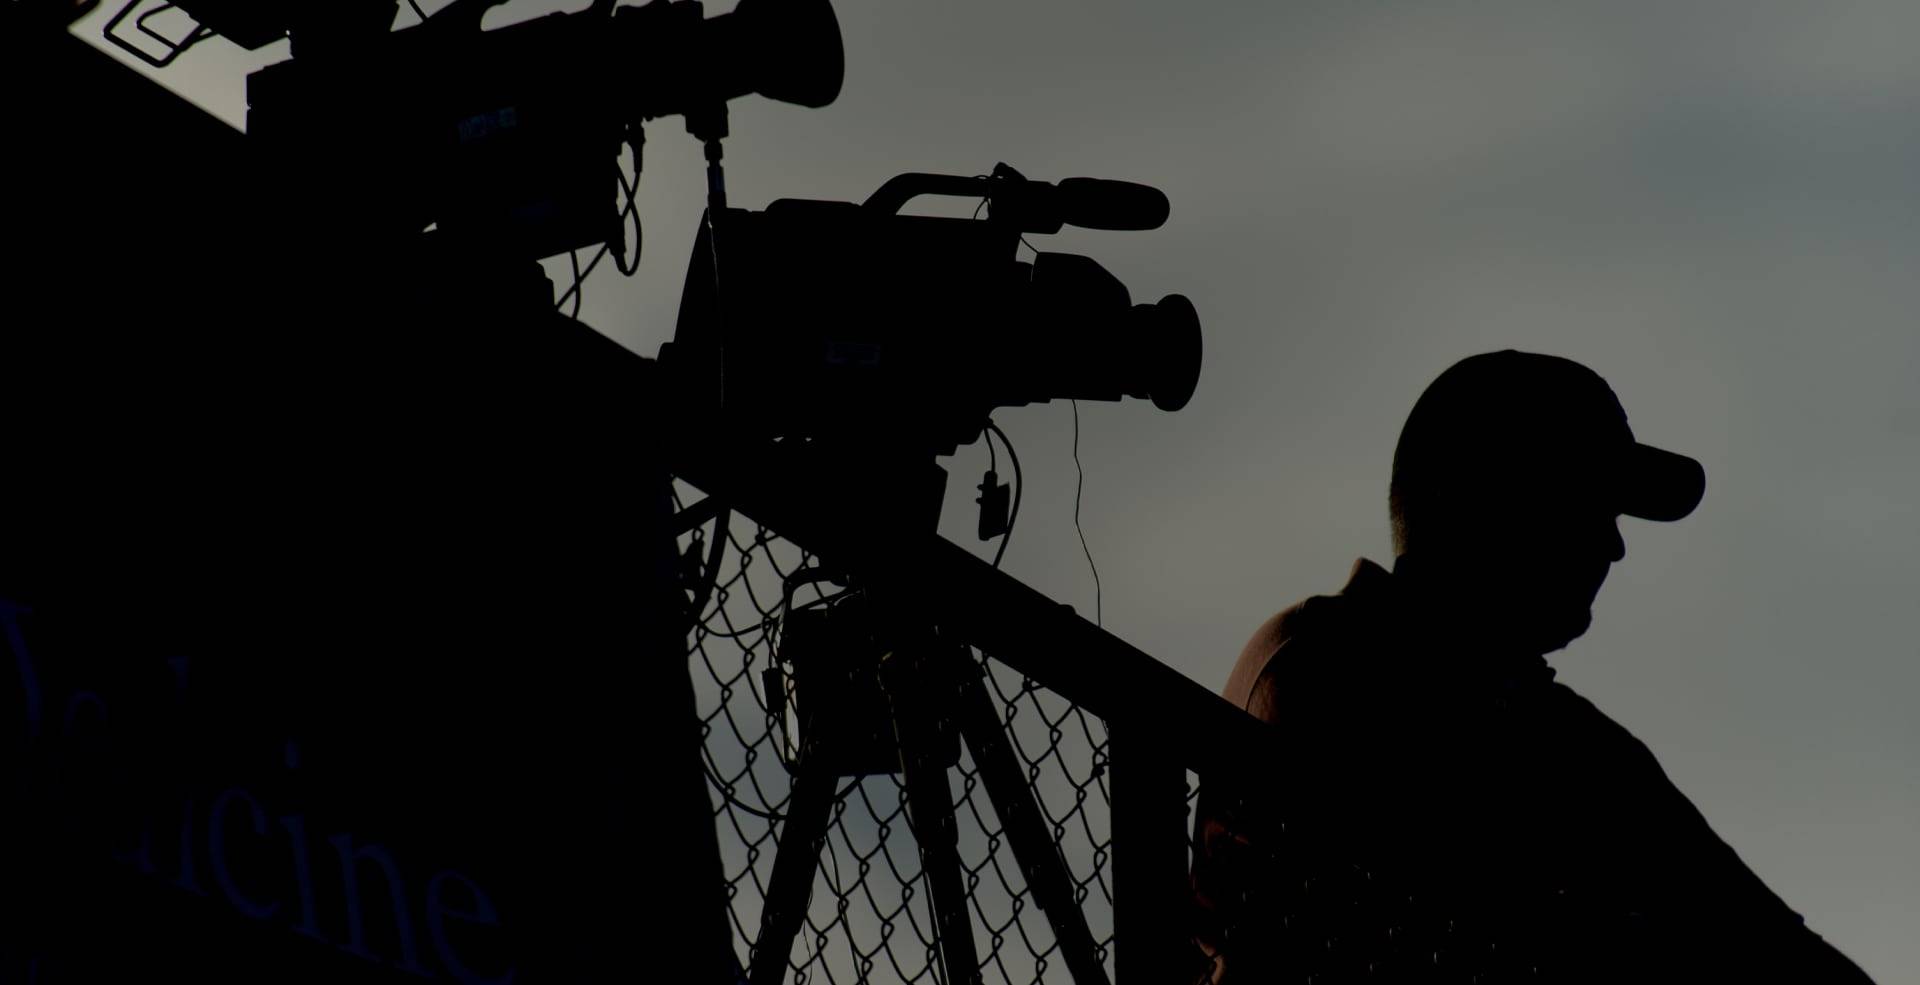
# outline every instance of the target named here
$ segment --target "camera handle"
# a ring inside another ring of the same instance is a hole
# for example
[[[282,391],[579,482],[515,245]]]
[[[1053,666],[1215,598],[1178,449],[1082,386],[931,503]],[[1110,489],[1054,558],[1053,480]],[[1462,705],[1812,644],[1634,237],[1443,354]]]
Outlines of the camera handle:
[[[1080,228],[1126,231],[1156,229],[1168,219],[1170,205],[1165,195],[1151,186],[1125,181],[1079,177],[1062,178],[1057,184],[1027,178],[1006,163],[998,163],[990,175],[969,177],[924,173],[904,173],[889,179],[862,204],[864,208],[889,215],[897,214],[911,199],[924,195],[987,199],[989,220],[1025,233],[1052,234],[1069,224]]]

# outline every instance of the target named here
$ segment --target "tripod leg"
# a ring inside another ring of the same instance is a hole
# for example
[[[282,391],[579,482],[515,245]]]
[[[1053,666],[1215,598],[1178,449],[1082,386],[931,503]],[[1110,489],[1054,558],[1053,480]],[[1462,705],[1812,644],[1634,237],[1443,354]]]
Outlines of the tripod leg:
[[[802,924],[818,864],[821,845],[831,814],[837,776],[817,770],[802,772],[795,781],[762,912],[760,930],[752,953],[751,985],[781,985],[787,969],[793,942]]]
[[[1122,983],[1195,981],[1203,962],[1184,921],[1189,872],[1185,771],[1178,762],[1162,754],[1141,727],[1113,727],[1109,737],[1115,935],[1117,940],[1116,976]]]
[[[1075,899],[1070,878],[1004,730],[981,678],[982,669],[967,659],[965,667],[955,669],[960,676],[959,725],[1027,885],[1051,925],[1075,985],[1106,985],[1108,979],[1083,911]]]
[[[938,945],[947,985],[979,985],[980,978],[957,847],[957,829],[946,767],[934,751],[940,746],[936,732],[942,708],[935,702],[925,700],[922,692],[935,682],[914,679],[924,674],[941,674],[938,664],[918,662],[897,657],[888,659],[886,672],[906,787],[909,819],[929,885]],[[944,695],[944,687],[935,692]]]

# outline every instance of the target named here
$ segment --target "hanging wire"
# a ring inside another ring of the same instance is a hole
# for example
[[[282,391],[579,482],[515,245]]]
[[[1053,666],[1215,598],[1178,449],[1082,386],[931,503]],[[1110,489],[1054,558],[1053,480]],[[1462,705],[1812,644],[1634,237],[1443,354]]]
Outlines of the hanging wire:
[[[161,34],[147,25],[147,20],[177,7],[172,3],[163,3],[139,16],[135,21],[135,27],[139,32],[163,45],[166,50],[164,55],[157,57],[119,35],[118,26],[146,0],[130,0],[102,27],[102,35],[106,40],[154,68],[165,68],[185,52],[214,33],[206,27],[196,24],[192,31],[177,41]]]
[[[638,271],[642,249],[643,232],[637,209],[637,190],[640,182],[644,141],[644,134],[637,126],[630,131],[625,145],[633,160],[632,179],[630,183],[625,172],[616,167],[616,174],[624,199],[621,215],[623,238],[625,226],[630,224],[633,231],[633,247],[631,251],[622,250],[625,256],[616,256],[616,267],[623,276],[631,277]]]
[[[577,250],[569,250],[569,258],[573,281],[573,308],[569,316],[577,320],[580,314],[584,296],[584,292],[580,289],[582,281],[582,274]]]
[[[1076,400],[1070,400],[1073,416],[1073,458],[1077,475],[1074,514],[1074,524],[1093,575],[1096,595],[1096,625],[1103,625],[1102,616],[1102,594],[1100,578],[1081,526],[1080,514],[1084,481],[1084,473],[1078,453],[1080,426]]]
[[[980,201],[976,206],[971,218],[978,220],[981,210],[987,207],[990,201],[990,194],[982,197]],[[976,180],[985,180],[991,177],[989,174],[976,174],[972,177]]]
[[[567,306],[568,300],[577,296],[582,290],[585,279],[591,275],[593,271],[610,251],[604,243],[596,252],[584,268],[579,269],[574,277],[572,285],[556,300],[556,309]],[[579,309],[576,304],[575,314]]]
[[[623,276],[631,277],[638,270],[641,247],[641,230],[636,201],[640,164],[640,148],[643,140],[637,136],[629,137],[628,145],[634,157],[634,178],[630,183],[625,173],[616,167],[616,174],[625,202],[620,214],[623,225],[630,222],[634,231],[635,244],[628,261],[616,257],[615,264]],[[572,285],[556,299],[556,310],[565,307],[570,299],[574,299],[573,317],[578,317],[585,281],[605,257],[612,252],[610,244],[603,243],[595,252],[583,269],[576,264]]]
[[[986,432],[995,437],[1005,446],[1014,470],[1014,482],[1013,497],[1006,530],[992,562],[994,567],[998,568],[1009,544],[1019,512],[1024,482],[1018,457],[1010,440],[997,425],[990,421],[986,424]]]

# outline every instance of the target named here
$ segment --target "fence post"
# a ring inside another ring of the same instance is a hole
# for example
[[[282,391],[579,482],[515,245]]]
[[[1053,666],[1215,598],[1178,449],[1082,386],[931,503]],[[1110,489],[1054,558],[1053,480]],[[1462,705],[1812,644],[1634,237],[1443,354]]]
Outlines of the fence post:
[[[1185,985],[1185,971],[1195,966],[1188,924],[1188,843],[1185,769],[1155,746],[1155,736],[1138,725],[1110,725],[1108,755],[1113,845],[1115,985]]]

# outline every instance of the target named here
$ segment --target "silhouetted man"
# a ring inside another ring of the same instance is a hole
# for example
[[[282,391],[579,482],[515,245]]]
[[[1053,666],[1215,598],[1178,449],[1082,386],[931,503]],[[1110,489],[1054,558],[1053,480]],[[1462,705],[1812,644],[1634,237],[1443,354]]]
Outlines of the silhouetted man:
[[[1645,746],[1562,683],[1543,659],[1588,629],[1591,605],[1611,566],[1625,555],[1618,517],[1676,521],[1696,508],[1705,478],[1696,460],[1636,443],[1619,402],[1599,375],[1567,359],[1508,351],[1469,357],[1440,375],[1413,407],[1395,452],[1389,501],[1396,555],[1391,572],[1363,558],[1340,594],[1311,598],[1271,618],[1252,638],[1231,673],[1225,696],[1278,728],[1287,759],[1242,792],[1204,791],[1194,875],[1202,945],[1216,957],[1214,977],[1233,985],[1303,980],[1866,982],[1866,976],[1814,933],[1749,870],[1670,781]]]

